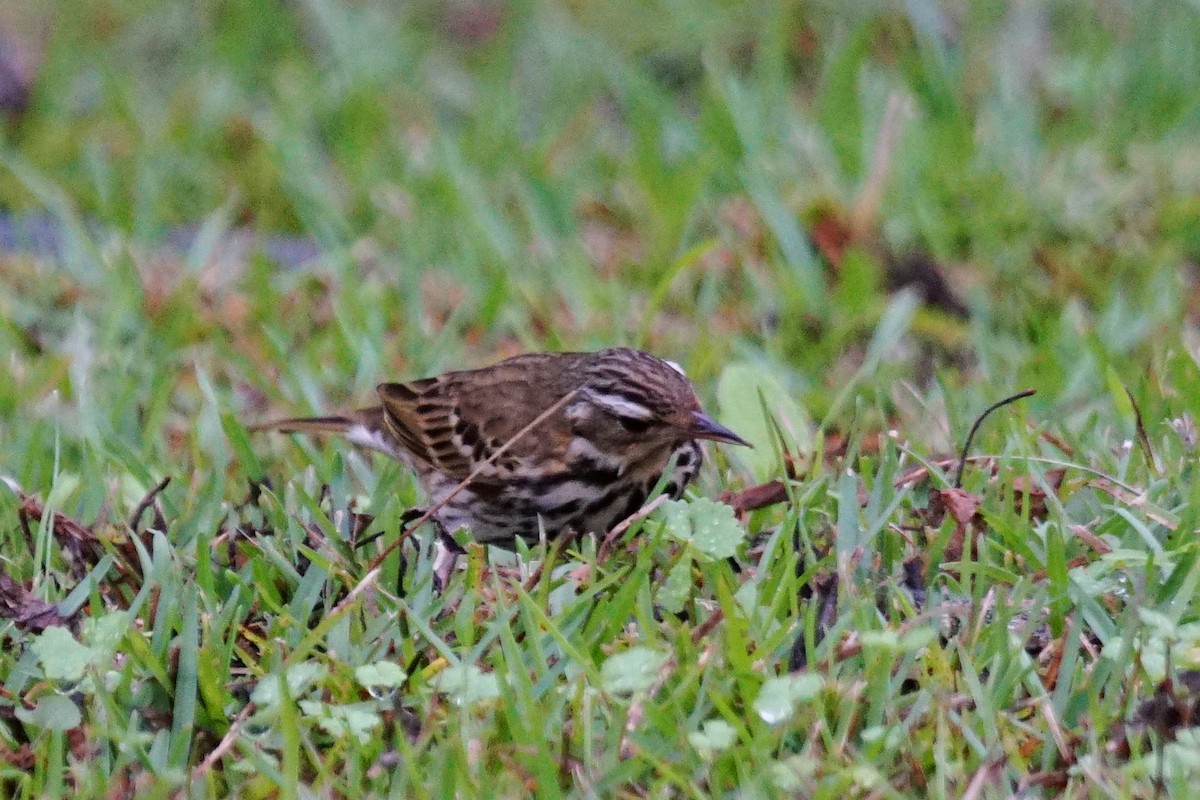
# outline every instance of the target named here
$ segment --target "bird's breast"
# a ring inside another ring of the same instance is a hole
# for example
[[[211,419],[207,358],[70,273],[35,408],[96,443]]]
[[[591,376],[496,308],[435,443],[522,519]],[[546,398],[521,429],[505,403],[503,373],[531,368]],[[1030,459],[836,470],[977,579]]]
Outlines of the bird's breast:
[[[491,480],[474,488],[469,484],[450,496],[459,483],[443,476],[426,475],[432,502],[439,503],[449,496],[436,517],[448,532],[466,526],[477,541],[505,545],[519,537],[535,543],[544,532],[550,539],[568,530],[603,534],[638,510],[661,480],[664,472],[674,461],[663,492],[677,499],[699,470],[703,459],[701,445],[691,439],[629,463],[599,450],[591,443],[578,437],[567,448],[567,457],[553,469],[521,468],[502,481]]]

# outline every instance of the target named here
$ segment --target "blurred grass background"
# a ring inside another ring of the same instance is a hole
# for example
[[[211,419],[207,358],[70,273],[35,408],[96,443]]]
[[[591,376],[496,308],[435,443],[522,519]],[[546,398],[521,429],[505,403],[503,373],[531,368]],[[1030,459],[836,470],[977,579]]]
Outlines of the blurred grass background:
[[[215,327],[228,349],[210,368],[273,399],[281,392],[316,406],[317,385],[340,401],[364,395],[381,374],[421,374],[526,349],[632,343],[684,358],[702,381],[732,358],[764,359],[820,413],[861,355],[857,351],[913,259],[945,277],[972,324],[927,313],[920,322],[926,366],[967,366],[946,381],[989,380],[1007,388],[1051,381],[1083,405],[1104,386],[1099,368],[1080,374],[1069,347],[1063,361],[1027,350],[1078,314],[1120,353],[1140,352],[1188,311],[1200,234],[1196,9],[1186,4],[867,4],[643,5],[511,3],[84,3],[62,8],[33,3],[8,16],[33,78],[27,107],[7,123],[0,195],[11,212],[50,210],[68,231],[82,217],[105,232],[74,243],[55,272],[10,262],[9,350],[27,352],[27,331],[62,342],[87,302],[144,305],[145,313],[113,314],[86,335],[101,363],[153,369],[164,361],[139,357],[145,345],[212,352]],[[283,272],[259,258],[221,264],[214,250],[232,226],[312,237],[323,256],[316,268]],[[130,435],[158,440],[164,416],[132,422],[130,403],[104,404]],[[166,371],[128,384],[142,397],[185,378],[169,355]],[[209,231],[182,254],[155,251],[181,225]],[[280,349],[318,373],[305,388],[278,374]],[[296,305],[286,321],[269,312],[263,295],[283,290]],[[823,225],[833,246],[814,247],[813,230]],[[57,386],[53,373],[29,388],[34,395]],[[260,327],[271,333],[272,351],[254,347]],[[65,282],[84,293],[54,303]]]
[[[122,519],[163,475],[176,480],[163,497],[185,587],[190,561],[256,477],[330,482],[384,519],[418,498],[402,472],[330,445],[243,444],[238,424],[281,412],[320,412],[368,400],[375,382],[482,364],[519,351],[633,344],[681,362],[725,422],[745,420],[731,385],[751,373],[796,414],[806,443],[820,433],[851,443],[844,466],[871,475],[877,464],[856,462],[858,444],[892,429],[920,456],[953,452],[980,409],[1019,388],[1039,390],[1012,420],[987,427],[978,449],[1067,459],[1147,488],[1183,531],[1193,518],[1189,460],[1200,396],[1197,284],[1200,255],[1200,5],[1184,2],[574,2],[148,2],[7,2],[0,30],[15,92],[0,127],[0,209],[17,231],[0,255],[0,473],[79,520]],[[634,793],[730,790],[788,748],[789,734],[755,731],[735,760],[705,778],[681,777],[651,758],[602,785]],[[14,496],[0,495],[7,569],[52,601],[70,589],[46,544],[27,557]],[[803,511],[756,515],[750,530],[819,529],[836,519],[837,468],[813,477]],[[1122,515],[1092,503],[1054,510],[1063,525],[1094,522],[1113,537],[1146,537]],[[702,482],[707,494],[773,477],[770,463],[731,461]],[[855,784],[854,759],[814,769],[811,785],[836,794]],[[943,774],[942,791],[953,795],[996,750],[984,747]],[[455,773],[468,748],[450,737],[421,762]],[[1137,409],[1156,447],[1158,469],[1131,454]],[[288,554],[242,570],[248,588],[299,555]],[[52,794],[53,751],[35,750],[46,773],[20,791]],[[1160,597],[1182,624],[1195,617],[1193,596]],[[196,588],[219,617],[224,587],[215,579]],[[162,646],[191,626],[160,611]],[[56,248],[32,247],[31,224],[54,229]],[[775,639],[758,670],[775,670],[786,647]],[[171,752],[189,754],[190,732],[172,732]],[[662,731],[695,729],[667,708]],[[555,789],[585,794],[586,781],[562,778]],[[598,653],[617,632],[604,629],[586,644]],[[580,707],[547,709],[528,711],[566,720]],[[1014,541],[1030,523],[1010,519]]]

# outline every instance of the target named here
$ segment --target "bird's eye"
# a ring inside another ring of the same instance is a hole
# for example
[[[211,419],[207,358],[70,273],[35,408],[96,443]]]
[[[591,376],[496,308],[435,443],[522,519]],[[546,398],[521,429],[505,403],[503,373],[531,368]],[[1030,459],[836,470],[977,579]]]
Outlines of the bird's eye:
[[[618,416],[617,418],[619,423],[624,430],[633,433],[638,434],[646,432],[650,426],[649,420],[626,416]]]

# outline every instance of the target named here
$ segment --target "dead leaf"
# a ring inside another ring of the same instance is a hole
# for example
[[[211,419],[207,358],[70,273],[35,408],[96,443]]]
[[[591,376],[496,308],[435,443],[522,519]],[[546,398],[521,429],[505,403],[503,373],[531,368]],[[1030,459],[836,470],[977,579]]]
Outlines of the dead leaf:
[[[852,243],[853,233],[848,222],[832,209],[817,210],[810,232],[814,245],[830,264],[836,269],[840,267],[844,258],[846,248]]]
[[[983,521],[979,511],[982,501],[982,497],[958,488],[938,489],[931,496],[931,501],[926,513],[929,525],[936,527],[941,524],[944,515],[948,513],[955,523],[955,529],[943,553],[943,560],[949,562],[959,561],[962,557],[966,534],[969,528],[976,532],[972,549],[978,551],[978,532],[982,527]]]
[[[31,773],[36,763],[36,758],[31,745],[25,743],[14,749],[0,743],[0,762],[13,766],[18,770],[27,774]]]
[[[1017,513],[1021,513],[1027,502],[1031,520],[1039,521],[1045,518],[1047,513],[1046,492],[1042,485],[1025,476],[1015,476],[1012,482],[1012,494],[1014,506]],[[1053,492],[1058,493],[1061,489],[1066,472],[1066,468],[1056,468],[1045,473],[1045,482]]]
[[[58,613],[56,605],[37,598],[24,585],[0,570],[0,617],[11,618],[20,630],[38,633],[49,627],[63,625],[69,620]]]
[[[94,565],[105,553],[91,529],[59,512],[53,512],[52,529],[54,537],[66,550],[70,558],[72,575],[81,579],[86,573],[87,567]],[[41,522],[46,512],[42,504],[34,497],[21,492],[20,499],[19,515],[37,522]]]

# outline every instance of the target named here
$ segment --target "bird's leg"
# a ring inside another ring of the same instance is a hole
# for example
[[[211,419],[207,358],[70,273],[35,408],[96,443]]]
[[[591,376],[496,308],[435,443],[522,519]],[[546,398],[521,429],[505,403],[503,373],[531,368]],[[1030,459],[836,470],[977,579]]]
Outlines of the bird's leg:
[[[408,559],[402,549],[399,555],[399,567],[396,579],[396,596],[403,598],[406,593],[404,587],[404,578],[408,569]],[[424,513],[424,509],[418,508],[412,508],[402,514],[399,521],[399,534],[402,539],[405,535],[405,528],[408,524],[417,519]],[[356,549],[363,547],[386,535],[387,531],[380,531],[368,537],[357,539],[352,543],[352,547]]]
[[[402,599],[406,596],[406,591],[404,587],[404,578],[408,570],[408,560],[402,548],[399,554],[399,567],[397,572],[395,596]]]
[[[466,551],[457,543],[440,523],[435,523],[437,530],[437,540],[434,547],[433,580],[433,588],[436,593],[441,594],[445,589],[448,583],[450,575],[454,572],[459,554],[463,555]]]

